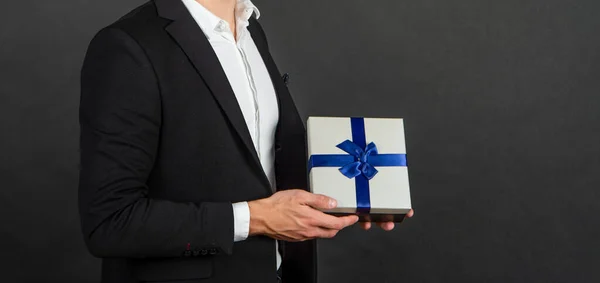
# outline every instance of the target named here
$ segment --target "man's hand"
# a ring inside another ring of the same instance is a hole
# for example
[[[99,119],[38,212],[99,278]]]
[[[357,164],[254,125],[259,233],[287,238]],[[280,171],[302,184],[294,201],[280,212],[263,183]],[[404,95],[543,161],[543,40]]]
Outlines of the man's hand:
[[[394,229],[395,225],[395,223],[393,222],[383,222],[377,224],[383,229],[387,231],[390,231]],[[371,228],[372,224],[371,222],[362,222],[360,224],[363,229],[368,230]],[[405,217],[406,218],[410,218],[414,216],[414,210],[410,210]]]
[[[338,217],[327,215],[317,209],[330,209],[337,206],[336,201],[326,196],[313,194],[302,190],[289,190],[276,193],[268,198],[249,202],[250,214],[250,228],[249,235],[266,235],[272,238],[293,242],[303,241],[318,238],[332,238],[341,230],[356,223],[359,217],[354,215],[350,216]]]

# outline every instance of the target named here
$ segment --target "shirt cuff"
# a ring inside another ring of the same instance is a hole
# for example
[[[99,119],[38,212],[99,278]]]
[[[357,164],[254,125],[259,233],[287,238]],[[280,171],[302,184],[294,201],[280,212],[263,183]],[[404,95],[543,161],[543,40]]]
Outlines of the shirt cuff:
[[[246,240],[248,238],[250,222],[250,212],[249,207],[247,202],[240,202],[232,204],[233,208],[234,224],[234,242],[238,242]]]

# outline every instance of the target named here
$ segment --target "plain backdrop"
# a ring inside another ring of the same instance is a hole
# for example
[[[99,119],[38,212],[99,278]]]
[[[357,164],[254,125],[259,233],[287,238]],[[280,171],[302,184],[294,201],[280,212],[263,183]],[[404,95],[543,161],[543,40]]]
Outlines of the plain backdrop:
[[[393,117],[405,117],[410,177],[416,217],[389,234],[377,229],[366,233],[355,227],[344,231],[334,240],[319,241],[319,282],[600,282],[600,104],[600,0],[326,0],[254,0],[262,13],[261,21],[269,37],[272,52],[282,72],[291,73],[290,88],[302,115]],[[87,253],[81,237],[77,207],[79,70],[89,41],[96,32],[140,4],[142,0],[80,1],[0,1],[0,253],[2,282],[99,282],[100,261]]]

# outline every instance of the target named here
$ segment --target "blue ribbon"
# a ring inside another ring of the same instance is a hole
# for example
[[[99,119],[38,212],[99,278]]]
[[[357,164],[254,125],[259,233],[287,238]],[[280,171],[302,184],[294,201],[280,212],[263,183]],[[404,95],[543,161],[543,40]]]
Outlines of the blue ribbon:
[[[339,170],[343,175],[351,179],[355,179],[356,188],[357,206],[358,212],[369,213],[371,207],[370,202],[370,192],[369,181],[375,177],[379,171],[374,167],[407,166],[406,154],[379,154],[376,145],[372,142],[367,145],[366,140],[364,118],[351,118],[352,137],[353,141],[347,140],[336,146],[349,155],[337,155],[333,154],[329,155],[322,154],[318,155],[311,155],[309,162],[309,166],[308,171],[315,167],[341,167]]]

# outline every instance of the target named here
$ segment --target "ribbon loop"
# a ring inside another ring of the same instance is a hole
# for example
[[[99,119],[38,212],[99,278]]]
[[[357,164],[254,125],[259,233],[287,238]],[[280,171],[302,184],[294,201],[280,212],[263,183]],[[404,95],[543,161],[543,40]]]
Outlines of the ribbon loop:
[[[363,149],[353,142],[349,140],[347,140],[336,146],[345,152],[355,157],[355,161],[351,163],[345,165],[339,169],[342,174],[347,177],[351,179],[356,177],[362,174],[370,181],[378,172],[373,165],[369,163],[369,157],[373,156],[378,154],[377,148],[374,142],[368,144],[365,149]]]
[[[359,157],[366,152],[361,148],[358,145],[353,142],[349,140],[347,140],[337,145],[338,148],[351,155],[355,157]]]
[[[358,176],[362,173],[361,167],[361,163],[357,161],[358,162],[353,162],[345,165],[338,170],[342,173],[342,174],[350,179],[351,179]]]

